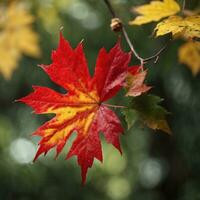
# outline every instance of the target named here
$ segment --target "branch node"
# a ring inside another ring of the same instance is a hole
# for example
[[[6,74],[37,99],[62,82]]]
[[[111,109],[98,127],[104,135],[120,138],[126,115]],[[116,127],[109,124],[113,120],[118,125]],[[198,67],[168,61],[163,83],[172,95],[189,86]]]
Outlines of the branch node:
[[[141,57],[137,51],[136,50],[133,44],[130,39],[128,34],[124,26],[123,25],[121,20],[117,17],[116,17],[117,15],[110,2],[110,0],[104,0],[104,1],[108,8],[112,16],[112,18],[110,26],[112,30],[113,31],[118,32],[122,32],[123,35],[131,51],[140,62],[140,66],[142,67],[142,71],[143,69],[144,63],[145,65],[148,61],[152,60],[156,63],[158,62],[159,56],[167,47],[168,45],[168,43],[163,47],[155,54],[149,57],[145,58]],[[184,2],[185,4],[185,0],[183,0]]]
[[[154,63],[156,64],[158,61],[159,60],[159,56],[158,55],[155,59]]]
[[[113,18],[112,17],[110,26],[112,31],[117,32],[121,32],[122,30],[123,25],[121,20],[118,18]]]

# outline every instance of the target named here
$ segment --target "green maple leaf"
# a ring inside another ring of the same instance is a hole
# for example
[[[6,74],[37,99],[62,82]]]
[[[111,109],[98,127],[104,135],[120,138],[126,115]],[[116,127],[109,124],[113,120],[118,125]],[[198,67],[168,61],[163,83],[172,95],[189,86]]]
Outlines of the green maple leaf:
[[[124,112],[125,118],[129,128],[135,123],[137,119],[139,119],[147,126],[152,129],[157,130],[161,130],[171,135],[171,131],[169,126],[166,120],[166,115],[169,114],[163,107],[159,105],[162,101],[163,99],[157,96],[153,95],[142,95],[137,97],[133,98],[131,103],[130,108],[125,111]]]

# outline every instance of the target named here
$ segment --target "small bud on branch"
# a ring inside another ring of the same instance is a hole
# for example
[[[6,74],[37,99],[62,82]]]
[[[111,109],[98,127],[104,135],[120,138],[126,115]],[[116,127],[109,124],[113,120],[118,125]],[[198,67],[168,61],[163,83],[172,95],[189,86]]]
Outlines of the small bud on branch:
[[[115,32],[119,32],[122,31],[122,23],[120,19],[118,18],[112,18],[111,21],[111,25],[110,23],[111,30]]]
[[[154,60],[154,64],[155,63],[158,61],[159,57],[160,54],[165,50],[168,45],[168,43],[163,47],[156,53],[152,56],[145,58],[141,57],[137,52],[134,47],[133,43],[132,43],[124,26],[120,18],[118,18],[116,13],[111,4],[109,0],[104,0],[104,1],[110,12],[112,16],[111,25],[110,25],[112,30],[115,32],[119,32],[121,31],[126,41],[129,46],[130,49],[135,56],[140,62],[140,64],[143,68],[143,65],[147,62],[151,60]]]

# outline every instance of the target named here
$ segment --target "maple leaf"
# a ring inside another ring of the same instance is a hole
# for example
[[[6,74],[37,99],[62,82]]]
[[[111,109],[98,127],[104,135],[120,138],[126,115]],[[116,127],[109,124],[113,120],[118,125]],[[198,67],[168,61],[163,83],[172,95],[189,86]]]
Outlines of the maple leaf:
[[[157,24],[156,28],[154,29],[156,33],[156,36],[160,36],[164,35],[171,32],[174,37],[182,37],[188,39],[195,38],[199,38],[200,36],[200,15],[195,15],[193,16],[185,17],[185,18],[178,16],[172,16],[165,20]]]
[[[171,135],[171,131],[168,124],[166,120],[166,116],[168,113],[163,107],[158,104],[163,100],[160,97],[152,95],[140,95],[142,96],[134,97],[132,100],[130,108],[125,110],[124,113],[129,128],[139,119],[146,125],[150,128],[156,130],[158,129],[163,131]]]
[[[197,75],[200,70],[200,42],[196,41],[190,41],[181,46],[179,50],[179,61],[182,63],[186,64],[191,70],[193,74],[193,75]]]
[[[131,56],[131,53],[125,53],[121,50],[119,42],[108,54],[104,48],[100,50],[96,64],[94,76],[90,76],[83,50],[82,42],[79,44],[76,49],[72,49],[69,43],[65,40],[61,33],[58,49],[52,52],[52,59],[53,63],[48,66],[42,65],[43,70],[48,74],[52,81],[68,91],[66,94],[60,94],[49,88],[38,86],[34,87],[34,92],[25,97],[20,100],[33,108],[37,114],[55,113],[55,117],[40,127],[34,134],[43,137],[39,143],[39,147],[34,160],[42,153],[46,154],[51,148],[56,148],[57,155],[61,152],[69,137],[76,131],[77,136],[68,153],[67,158],[73,156],[77,156],[78,162],[82,170],[82,182],[85,183],[87,170],[91,167],[95,158],[102,162],[102,154],[101,145],[99,137],[100,132],[103,133],[107,142],[113,144],[121,153],[119,137],[123,130],[119,120],[115,113],[102,103],[111,98],[119,91],[123,84],[126,76]]]
[[[26,10],[24,9],[23,4],[14,1],[6,8],[1,8],[0,19],[0,26],[1,30],[0,35],[0,56],[5,59],[0,59],[0,71],[6,79],[10,79],[14,70],[17,66],[17,64],[23,54],[36,58],[40,56],[41,52],[38,44],[39,42],[39,38],[36,32],[33,31],[31,26],[34,21],[34,17]]]
[[[155,21],[159,21],[161,19],[175,14],[180,11],[180,7],[178,3],[174,0],[165,0],[163,1],[151,1],[150,4],[146,4],[135,8],[133,8],[133,12],[136,12],[140,14],[140,16],[136,17],[137,18],[129,22],[130,25],[140,25],[151,22]]]
[[[140,66],[134,66],[130,68],[129,67],[128,74],[126,79],[126,83],[125,87],[128,89],[128,93],[127,91],[126,96],[131,96],[135,97],[141,95],[141,94],[146,92],[152,88],[143,83],[146,77],[147,73],[147,71],[142,71]]]
[[[20,59],[20,55],[19,51],[15,48],[13,48],[12,43],[9,38],[9,36],[8,34],[3,32],[4,33],[0,33],[0,57],[4,59],[0,59],[0,71],[3,75],[5,79],[9,79],[11,76],[13,72],[16,68],[17,66],[16,64],[19,59]]]
[[[127,123],[127,127],[128,131],[131,127],[133,127],[140,117],[141,116],[139,116],[137,111],[132,109],[133,108],[127,108],[123,110],[122,113],[124,115],[126,123]]]

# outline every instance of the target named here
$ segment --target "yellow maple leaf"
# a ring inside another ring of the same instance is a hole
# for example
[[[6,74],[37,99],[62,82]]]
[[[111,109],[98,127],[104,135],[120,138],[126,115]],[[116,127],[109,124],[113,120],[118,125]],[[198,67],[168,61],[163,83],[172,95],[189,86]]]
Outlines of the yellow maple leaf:
[[[174,0],[165,0],[161,1],[152,1],[150,4],[146,4],[135,8],[132,10],[140,14],[140,16],[136,17],[137,18],[129,22],[130,25],[140,25],[154,21],[158,21],[163,18],[166,17],[173,15],[180,11],[180,7],[178,3]]]
[[[0,71],[6,79],[10,79],[11,76],[13,72],[16,68],[17,66],[16,64],[20,58],[20,54],[18,50],[17,49],[12,47],[12,44],[9,39],[9,35],[5,33],[0,33]]]
[[[186,64],[191,70],[193,74],[193,75],[197,75],[197,74],[200,70],[200,42],[194,41],[190,41],[181,46],[179,50],[179,61],[182,63]]]
[[[36,32],[35,32],[30,28],[25,27],[20,29],[14,33],[12,37],[13,43],[18,49],[18,50],[27,55],[32,57],[36,57],[36,58],[40,56],[40,49],[38,43],[39,38]]]
[[[14,28],[18,28],[19,26],[23,26],[28,25],[34,22],[34,17],[30,14],[28,12],[25,8],[24,10],[23,4],[20,4],[15,1],[9,5],[7,9],[6,7],[1,14],[1,27],[7,28],[9,29]]]
[[[25,9],[21,3],[15,1],[6,8],[2,6],[0,16],[0,26],[1,30],[0,35],[0,58],[4,58],[0,60],[0,71],[6,79],[9,79],[16,68],[20,58],[24,54],[33,57],[39,57],[41,52],[38,44],[39,42],[39,38],[36,32],[34,32],[32,28],[32,24],[34,21],[34,17]]]
[[[192,16],[186,17],[185,18],[178,16],[172,16],[165,20],[157,24],[156,28],[154,29],[156,33],[156,36],[160,36],[164,35],[171,32],[174,37],[182,37],[188,39],[195,38],[200,38],[200,15],[196,15]]]

